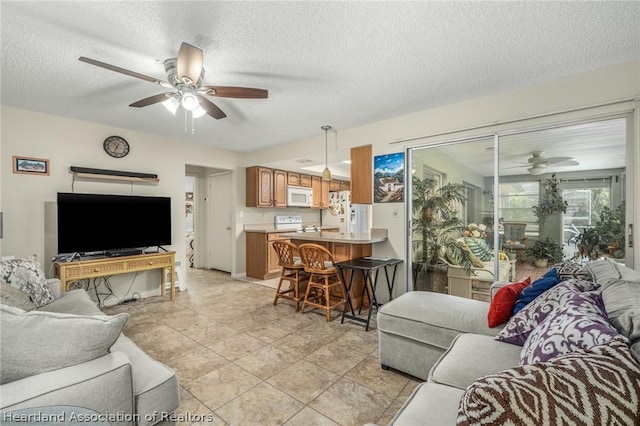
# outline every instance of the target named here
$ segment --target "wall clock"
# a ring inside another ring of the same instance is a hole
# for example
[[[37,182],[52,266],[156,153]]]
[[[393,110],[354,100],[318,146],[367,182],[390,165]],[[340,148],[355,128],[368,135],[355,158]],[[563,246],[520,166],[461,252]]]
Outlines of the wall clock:
[[[123,138],[119,136],[109,136],[104,140],[103,147],[106,153],[111,156],[115,158],[122,158],[126,156],[129,152],[130,148],[129,143]]]

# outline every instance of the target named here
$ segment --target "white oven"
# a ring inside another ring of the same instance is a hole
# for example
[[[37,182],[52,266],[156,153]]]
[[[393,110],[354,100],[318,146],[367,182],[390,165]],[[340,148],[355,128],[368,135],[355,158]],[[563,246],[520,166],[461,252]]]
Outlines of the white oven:
[[[310,188],[294,186],[287,186],[287,206],[296,207],[311,207],[313,199],[313,190]]]

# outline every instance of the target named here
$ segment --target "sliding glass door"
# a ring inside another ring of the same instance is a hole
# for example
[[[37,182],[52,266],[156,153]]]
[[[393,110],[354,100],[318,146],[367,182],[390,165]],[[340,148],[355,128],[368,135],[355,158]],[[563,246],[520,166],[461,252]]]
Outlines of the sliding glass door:
[[[555,262],[562,260],[581,262],[593,258],[605,257],[622,263],[631,258],[625,243],[625,210],[631,206],[626,170],[631,156],[625,155],[629,137],[630,118],[626,116],[544,127],[516,129],[472,138],[407,148],[407,198],[410,221],[408,257],[411,261],[412,278],[408,290],[434,291],[487,300],[486,282],[541,276]],[[582,245],[590,234],[598,233],[594,251],[585,253]],[[536,266],[537,256],[546,257],[550,263],[546,266]],[[557,208],[548,210],[542,208],[547,201],[555,199]],[[543,247],[542,253],[534,251]]]

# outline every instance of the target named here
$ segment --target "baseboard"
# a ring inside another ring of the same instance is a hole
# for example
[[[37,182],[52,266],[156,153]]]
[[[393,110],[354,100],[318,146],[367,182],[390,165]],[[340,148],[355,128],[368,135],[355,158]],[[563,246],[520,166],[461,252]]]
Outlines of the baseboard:
[[[246,273],[241,273],[239,274],[231,274],[231,278],[234,279],[241,279],[246,278]]]

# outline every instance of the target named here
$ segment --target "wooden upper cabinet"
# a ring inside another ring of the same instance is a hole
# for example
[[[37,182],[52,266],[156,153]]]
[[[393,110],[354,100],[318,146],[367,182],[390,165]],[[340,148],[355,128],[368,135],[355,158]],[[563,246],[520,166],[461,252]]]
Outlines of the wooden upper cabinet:
[[[350,189],[350,182],[348,181],[340,181],[340,191],[349,191]]]
[[[330,182],[324,181],[321,180],[321,190],[320,207],[321,209],[325,209],[329,207],[329,196]]]
[[[312,204],[312,208],[317,208],[317,209],[321,208],[322,194],[322,186],[321,177],[317,176],[311,176],[311,186],[313,195]]]
[[[246,168],[246,207],[286,207],[287,172],[258,166],[255,166]]]
[[[311,188],[312,186],[312,176],[310,175],[301,174],[300,177],[300,186],[302,187],[306,187]]]
[[[363,146],[352,148],[350,153],[351,161],[351,200],[353,204],[372,204],[373,198],[373,168],[372,145]]]
[[[273,170],[273,206],[278,207],[287,207],[287,172],[279,170]]]
[[[288,185],[297,186],[302,186],[301,183],[301,176],[299,173],[295,173],[287,172],[287,183]]]
[[[246,168],[246,207],[271,207],[273,202],[273,173],[272,169],[256,166]]]
[[[330,185],[329,190],[332,192],[340,191],[340,181],[335,179],[333,179],[330,181]]]

